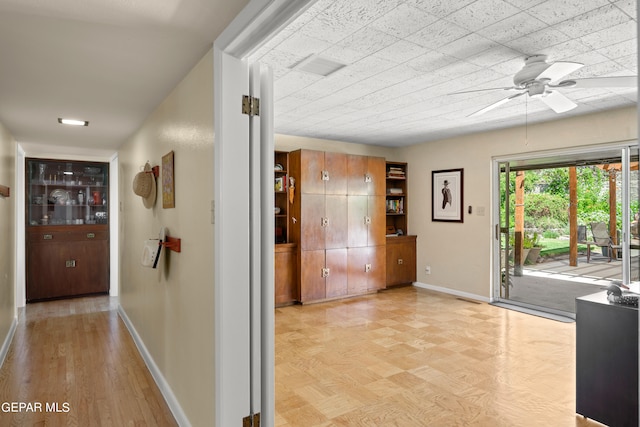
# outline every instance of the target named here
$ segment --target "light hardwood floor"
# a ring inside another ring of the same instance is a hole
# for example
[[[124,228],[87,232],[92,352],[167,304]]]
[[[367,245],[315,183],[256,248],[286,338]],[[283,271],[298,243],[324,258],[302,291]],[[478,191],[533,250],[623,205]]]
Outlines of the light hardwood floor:
[[[558,322],[426,290],[404,287],[370,296],[314,305],[282,307],[276,310],[276,426],[492,426],[592,426],[601,425],[575,414],[575,324]]]
[[[138,352],[111,299],[105,296],[100,296],[30,304],[22,311],[14,339],[0,373],[0,426],[173,426],[177,425],[164,400]],[[30,403],[33,411],[11,412],[10,402]],[[57,412],[52,412],[52,404],[57,404]]]
[[[314,305],[284,307],[276,310],[276,426],[288,426],[437,426],[593,426],[600,425],[575,414],[575,324],[561,323],[429,291],[407,287],[358,298]],[[13,344],[0,373],[0,402],[43,402],[58,403],[61,411],[68,402],[69,412],[0,413],[0,426],[171,426],[176,424],[108,296],[29,304],[23,314]]]

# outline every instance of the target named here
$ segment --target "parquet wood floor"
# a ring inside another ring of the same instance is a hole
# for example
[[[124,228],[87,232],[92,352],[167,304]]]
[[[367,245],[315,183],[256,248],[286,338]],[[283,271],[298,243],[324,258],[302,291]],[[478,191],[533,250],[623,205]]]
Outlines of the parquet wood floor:
[[[18,327],[6,359],[0,372],[0,426],[176,426],[176,422],[145,365],[126,327],[118,316],[112,298],[102,296],[29,304],[21,313]],[[21,412],[12,412],[11,402],[31,404],[31,412],[27,406]]]
[[[599,424],[575,414],[575,324],[558,322],[426,290],[404,287],[369,296],[314,305],[281,307],[276,310],[276,426],[367,426],[489,426],[522,427],[541,426],[595,426]]]

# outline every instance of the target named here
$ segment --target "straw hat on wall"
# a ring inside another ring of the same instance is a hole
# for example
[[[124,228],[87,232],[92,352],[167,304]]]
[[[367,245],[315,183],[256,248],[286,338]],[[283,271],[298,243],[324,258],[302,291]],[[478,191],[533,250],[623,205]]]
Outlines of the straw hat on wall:
[[[133,181],[133,190],[135,194],[141,197],[145,207],[149,209],[154,206],[156,197],[156,184],[155,177],[149,162],[147,162],[144,167],[143,171],[136,174]]]

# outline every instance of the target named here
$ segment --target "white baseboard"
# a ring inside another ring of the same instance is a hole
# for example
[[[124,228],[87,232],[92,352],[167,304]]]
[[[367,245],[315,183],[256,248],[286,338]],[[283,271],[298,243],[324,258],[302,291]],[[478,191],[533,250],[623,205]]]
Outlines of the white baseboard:
[[[120,304],[118,306],[118,313],[124,322],[138,349],[146,365],[177,422],[179,426],[186,427],[192,427],[186,415],[182,409],[177,399],[173,393],[171,388],[153,359],[126,313]]]
[[[0,347],[0,368],[3,365],[7,355],[15,333],[17,326],[17,317],[14,317],[13,321],[7,334],[4,340],[2,347]]]
[[[463,298],[485,302],[489,303],[493,300],[487,297],[460,291],[453,289],[428,284],[419,282],[414,282],[413,286],[434,291],[448,294],[458,296]]]

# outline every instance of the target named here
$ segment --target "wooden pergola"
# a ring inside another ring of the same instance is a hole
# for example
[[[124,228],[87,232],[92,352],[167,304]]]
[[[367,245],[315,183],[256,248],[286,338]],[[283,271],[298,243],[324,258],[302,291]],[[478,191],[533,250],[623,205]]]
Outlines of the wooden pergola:
[[[517,270],[523,264],[524,260],[522,259],[523,247],[524,223],[524,179],[525,175],[524,171],[516,171],[515,194],[515,230],[514,259]],[[578,266],[578,242],[577,205],[578,198],[577,191],[577,175],[576,166],[568,167],[569,171],[569,217],[570,239],[570,266]],[[622,169],[622,163],[612,163],[608,164],[598,165],[598,167],[609,173],[609,234],[614,244],[617,244],[617,217],[616,206],[617,194],[616,181],[617,175]],[[633,162],[629,165],[631,170],[638,170],[638,162]]]

